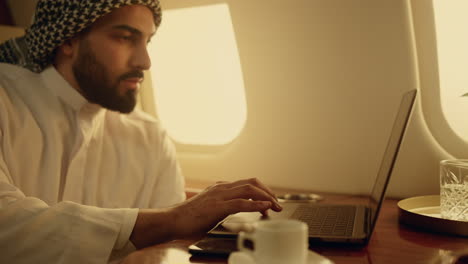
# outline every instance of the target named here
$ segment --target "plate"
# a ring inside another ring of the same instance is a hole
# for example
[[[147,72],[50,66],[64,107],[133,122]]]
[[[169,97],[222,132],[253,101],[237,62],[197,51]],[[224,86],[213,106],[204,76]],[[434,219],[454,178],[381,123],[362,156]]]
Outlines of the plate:
[[[240,251],[236,251],[236,252],[231,253],[228,259],[228,264],[256,264],[256,263],[249,254]],[[309,250],[308,249],[308,254],[307,261],[308,262],[304,264],[335,264],[331,260],[313,251]]]
[[[411,226],[433,232],[455,235],[460,236],[468,237],[468,222],[440,218],[440,195],[431,195],[429,196],[422,196],[405,199],[398,202],[399,212],[399,221]]]

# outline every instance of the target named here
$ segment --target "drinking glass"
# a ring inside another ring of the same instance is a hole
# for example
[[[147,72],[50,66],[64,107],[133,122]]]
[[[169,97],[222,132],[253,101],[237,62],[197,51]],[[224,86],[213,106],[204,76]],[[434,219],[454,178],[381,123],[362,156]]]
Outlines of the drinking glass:
[[[464,159],[458,159],[454,160],[442,160],[440,163],[440,205],[441,217],[447,219],[461,221],[468,221],[468,160]]]

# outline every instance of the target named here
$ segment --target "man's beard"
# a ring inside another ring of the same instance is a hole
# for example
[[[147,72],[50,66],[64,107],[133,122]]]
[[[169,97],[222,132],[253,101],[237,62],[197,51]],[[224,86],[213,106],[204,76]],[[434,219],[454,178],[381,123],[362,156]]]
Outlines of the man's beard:
[[[100,105],[105,108],[123,113],[128,113],[132,112],[136,104],[136,90],[128,90],[120,96],[118,88],[121,81],[132,77],[143,78],[143,72],[138,70],[133,71],[122,75],[115,80],[111,79],[105,67],[102,63],[98,62],[96,57],[86,40],[83,40],[79,48],[78,60],[73,64],[72,68],[73,72],[83,96],[90,102]]]

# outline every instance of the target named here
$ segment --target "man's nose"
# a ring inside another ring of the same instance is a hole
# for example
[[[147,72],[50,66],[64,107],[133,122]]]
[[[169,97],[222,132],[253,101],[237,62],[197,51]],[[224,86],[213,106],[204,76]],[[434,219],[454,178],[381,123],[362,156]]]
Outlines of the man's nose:
[[[151,61],[147,47],[146,46],[138,48],[135,51],[134,55],[132,56],[131,65],[134,69],[135,68],[142,70],[148,70],[151,66]]]

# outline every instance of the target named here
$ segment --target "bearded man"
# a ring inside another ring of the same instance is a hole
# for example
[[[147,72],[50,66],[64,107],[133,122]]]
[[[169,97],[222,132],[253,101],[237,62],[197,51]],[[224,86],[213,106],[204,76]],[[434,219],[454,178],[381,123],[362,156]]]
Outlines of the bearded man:
[[[175,239],[204,233],[229,214],[244,211],[281,210],[272,192],[256,179],[216,184],[189,200],[185,200],[184,182],[174,149],[165,131],[157,120],[135,108],[137,94],[146,70],[151,66],[147,44],[155,34],[161,20],[161,10],[158,0],[39,0],[34,21],[24,36],[0,44],[0,263],[103,263],[132,250]]]

